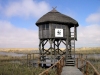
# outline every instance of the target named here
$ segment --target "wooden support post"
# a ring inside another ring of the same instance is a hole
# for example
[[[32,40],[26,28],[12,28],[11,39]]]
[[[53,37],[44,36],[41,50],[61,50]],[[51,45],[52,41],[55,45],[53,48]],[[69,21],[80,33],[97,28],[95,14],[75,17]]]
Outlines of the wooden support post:
[[[59,41],[57,41],[57,45],[58,55],[59,53]]]
[[[41,66],[40,61],[39,59],[38,61],[38,67],[40,67]]]
[[[31,54],[29,54],[29,67],[31,64]]]
[[[48,72],[48,69],[45,73],[45,75],[46,75],[50,74]]]
[[[34,52],[33,54],[33,61],[34,59]]]
[[[83,68],[83,74],[85,75],[85,68],[86,64]]]
[[[42,45],[42,57],[43,61],[42,59],[43,63],[45,61],[44,52],[44,44],[45,40],[43,40]],[[46,67],[46,64],[43,64],[43,67]]]
[[[63,68],[63,59],[62,57],[61,64]]]
[[[83,63],[83,59],[81,57],[81,66],[85,65]],[[83,68],[82,66],[82,73],[84,73]]]
[[[81,53],[81,58],[83,58],[83,55]]]
[[[57,63],[56,67],[57,65],[57,75],[58,75],[58,70],[59,72],[58,67],[59,63]]]
[[[30,55],[30,61],[31,59],[31,53]]]
[[[87,61],[87,57],[86,55],[86,59]]]
[[[65,59],[63,56],[63,67],[65,64],[64,58]]]
[[[62,68],[63,66],[63,57],[62,59]]]
[[[88,68],[88,62],[86,62],[86,75],[88,75],[88,70],[89,66]]]
[[[80,52],[79,54],[79,59],[80,57]]]
[[[74,60],[75,58],[75,45],[76,33],[76,26],[74,24]]]
[[[55,45],[55,39],[54,41],[54,64],[56,61],[56,56],[57,58],[56,54]]]
[[[95,73],[94,71],[94,75],[97,75],[96,71]]]
[[[57,66],[57,75],[60,75],[60,63],[58,61]]]
[[[78,67],[78,57],[77,59],[77,69]]]
[[[61,64],[59,60],[59,75],[61,75]]]
[[[66,40],[66,49],[65,60],[65,64],[68,58],[68,37]]]
[[[62,60],[60,60],[60,74],[62,71]]]
[[[81,67],[83,64],[83,59],[81,57]]]
[[[27,68],[29,63],[28,60],[28,53],[27,55]]]

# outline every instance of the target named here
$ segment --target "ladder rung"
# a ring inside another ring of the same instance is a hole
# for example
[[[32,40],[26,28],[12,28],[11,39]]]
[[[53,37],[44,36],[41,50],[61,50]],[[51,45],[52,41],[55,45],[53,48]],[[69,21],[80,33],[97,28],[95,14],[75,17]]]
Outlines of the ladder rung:
[[[76,37],[72,36],[71,36],[72,39]]]
[[[71,47],[71,49],[73,48],[75,47]]]
[[[73,33],[75,32],[70,32]]]
[[[74,41],[73,43],[70,44],[73,45],[74,45]]]
[[[74,45],[76,43],[71,43],[71,45]]]
[[[74,40],[70,42],[72,43],[76,42],[74,41]]]
[[[73,36],[75,35],[70,35]]]

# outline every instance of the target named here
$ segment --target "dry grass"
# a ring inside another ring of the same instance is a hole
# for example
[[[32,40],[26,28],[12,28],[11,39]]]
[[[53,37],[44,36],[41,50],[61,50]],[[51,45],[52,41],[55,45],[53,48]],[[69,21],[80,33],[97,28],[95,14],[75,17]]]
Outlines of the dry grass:
[[[76,49],[76,53],[89,54],[95,54],[93,53],[98,54],[100,54],[100,47],[92,47],[88,48],[78,48]]]
[[[37,50],[40,50],[37,48],[0,48],[0,51],[11,52],[29,52]],[[76,48],[76,51],[92,51],[96,50],[100,51],[100,47],[83,47],[81,48]],[[65,50],[65,48],[60,48],[61,50]]]
[[[6,52],[10,52],[19,53],[32,53],[34,51],[38,51],[38,48],[0,48],[0,51]]]

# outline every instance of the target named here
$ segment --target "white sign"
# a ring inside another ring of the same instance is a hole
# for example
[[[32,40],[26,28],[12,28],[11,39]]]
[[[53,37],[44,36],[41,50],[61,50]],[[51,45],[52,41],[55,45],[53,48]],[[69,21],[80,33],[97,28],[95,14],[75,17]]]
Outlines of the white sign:
[[[63,29],[55,29],[55,37],[63,37]]]

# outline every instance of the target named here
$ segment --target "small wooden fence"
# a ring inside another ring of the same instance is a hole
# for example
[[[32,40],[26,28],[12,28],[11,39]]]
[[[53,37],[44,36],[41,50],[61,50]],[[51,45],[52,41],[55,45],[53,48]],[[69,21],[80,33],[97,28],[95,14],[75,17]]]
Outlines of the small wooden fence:
[[[39,53],[30,53],[32,54],[27,54],[27,66],[32,66],[31,62],[30,61],[37,59],[38,59],[38,66],[40,61],[39,60]],[[37,56],[36,57],[36,55],[37,55]]]
[[[87,56],[86,55],[86,59],[82,57],[82,54],[78,56],[80,57],[76,59],[76,67],[80,69],[80,71],[82,71],[84,75],[100,75],[100,74],[92,64],[87,60]],[[80,61],[80,62],[79,63],[79,61]]]
[[[91,63],[87,60],[87,55],[86,58],[85,57],[84,59],[82,54],[78,54],[80,55],[76,58],[76,67],[81,71],[83,71],[81,72],[85,75],[100,75],[100,74]],[[51,74],[50,70],[55,69],[55,75],[61,75],[62,69],[64,65],[65,67],[65,59],[63,55],[60,60],[59,60],[49,68],[44,71],[38,75],[50,75]],[[29,61],[34,59],[34,54],[38,54],[39,53],[35,53],[31,54],[28,54],[27,57],[28,61],[27,59],[27,64],[29,64]],[[38,60],[38,64],[39,66],[39,62]]]
[[[85,59],[84,57],[83,59],[82,54],[81,55],[80,53],[78,58],[76,58],[76,66],[79,70],[80,68],[80,72],[81,70],[83,74],[86,75],[100,75],[100,74],[91,63],[87,60],[87,55]],[[56,75],[61,75],[62,69],[64,65],[64,57],[61,58],[61,59],[49,68],[44,71],[38,75],[50,75],[50,72],[49,71],[54,67],[58,68],[56,70]]]
[[[61,59],[54,64],[52,66],[41,73],[38,75],[50,75],[50,71],[51,69],[56,68],[55,72],[56,70],[56,75],[61,75],[62,69],[64,65],[64,57],[61,58]]]

